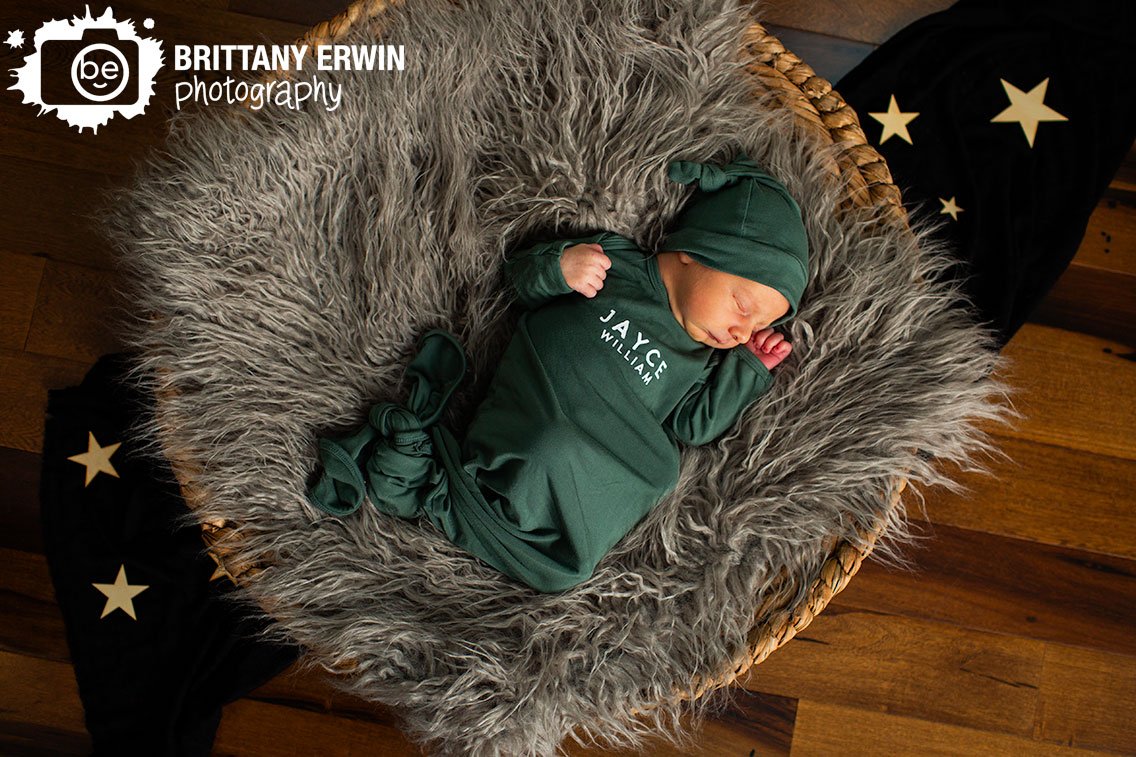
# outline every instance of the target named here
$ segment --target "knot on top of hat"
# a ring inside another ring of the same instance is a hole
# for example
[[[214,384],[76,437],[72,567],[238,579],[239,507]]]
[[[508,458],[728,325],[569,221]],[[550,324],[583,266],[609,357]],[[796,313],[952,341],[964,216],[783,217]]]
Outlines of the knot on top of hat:
[[[721,168],[714,164],[702,163],[691,161],[677,160],[671,162],[668,167],[668,175],[670,179],[682,184],[689,184],[695,180],[699,181],[699,188],[705,192],[716,191],[726,185],[728,178]]]
[[[713,192],[727,186],[732,186],[745,177],[764,179],[772,179],[769,175],[763,171],[743,153],[739,153],[732,161],[723,166],[695,161],[677,160],[670,162],[668,166],[668,178],[682,184],[689,184],[697,180],[700,188],[703,192]]]

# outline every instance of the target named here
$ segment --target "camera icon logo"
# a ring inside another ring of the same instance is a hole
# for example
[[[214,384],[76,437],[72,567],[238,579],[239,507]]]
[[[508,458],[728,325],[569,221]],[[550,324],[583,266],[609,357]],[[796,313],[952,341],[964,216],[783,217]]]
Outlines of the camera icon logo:
[[[54,110],[60,118],[82,130],[89,126],[93,131],[117,114],[129,119],[144,112],[153,94],[153,81],[162,64],[161,44],[156,40],[138,37],[130,20],[116,21],[109,6],[101,17],[93,18],[87,5],[86,15],[68,20],[47,21],[35,34],[36,52],[26,57],[24,66],[13,70],[19,81],[10,88],[22,91],[26,102],[41,105],[41,114]],[[52,68],[45,69],[43,61],[52,61]],[[153,22],[147,18],[145,25],[152,28]]]
[[[121,40],[114,29],[87,29],[80,41],[64,40],[47,40],[40,46],[45,59],[71,60],[69,77],[61,80],[70,84],[66,88],[50,89],[42,78],[41,96],[45,103],[55,105],[111,102],[125,104],[137,102],[137,77],[138,44],[132,40]],[[132,73],[135,80],[132,91],[125,91],[131,82]]]

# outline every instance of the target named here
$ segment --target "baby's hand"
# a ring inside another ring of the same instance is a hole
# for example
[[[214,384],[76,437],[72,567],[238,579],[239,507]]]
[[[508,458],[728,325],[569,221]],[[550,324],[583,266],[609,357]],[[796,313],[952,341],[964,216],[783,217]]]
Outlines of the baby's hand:
[[[757,356],[764,366],[771,370],[783,361],[790,353],[792,349],[791,343],[786,340],[783,334],[777,332],[770,326],[755,333],[744,346]]]
[[[611,261],[602,250],[602,246],[596,243],[580,243],[565,249],[560,260],[561,271],[567,284],[574,290],[590,298],[595,297],[597,292],[603,288],[606,271],[611,265]]]

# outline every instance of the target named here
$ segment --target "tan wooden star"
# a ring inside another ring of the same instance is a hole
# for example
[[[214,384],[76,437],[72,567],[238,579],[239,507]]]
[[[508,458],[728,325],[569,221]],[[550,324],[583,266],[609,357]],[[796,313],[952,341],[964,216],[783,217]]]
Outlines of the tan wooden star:
[[[99,445],[92,432],[89,431],[88,449],[86,453],[76,454],[66,459],[76,462],[86,467],[86,475],[84,486],[88,485],[99,472],[106,473],[115,477],[119,476],[109,459],[122,443],[117,443],[104,447]]]
[[[1000,79],[1003,87],[1011,102],[1010,106],[991,119],[991,123],[1000,122],[1019,123],[1031,148],[1033,147],[1039,121],[1068,121],[1068,118],[1043,103],[1049,80],[1048,77],[1027,93],[1017,88],[1004,79]]]
[[[892,94],[887,112],[869,112],[870,116],[882,124],[884,128],[878,143],[882,144],[893,135],[898,136],[913,145],[913,143],[906,126],[918,116],[919,112],[904,112],[900,111],[894,94]]]
[[[965,211],[956,204],[956,199],[953,195],[949,200],[945,200],[942,198],[938,198],[943,207],[939,214],[950,214],[956,222],[958,219],[958,214]]]
[[[236,580],[229,572],[221,560],[212,549],[206,549],[207,553],[214,562],[216,566],[208,581],[210,583],[222,577],[226,578],[235,585],[238,584]]]
[[[124,565],[120,565],[120,569],[114,584],[91,583],[91,584],[108,598],[101,615],[100,620],[116,609],[121,609],[132,618],[137,620],[133,605],[132,598],[148,588],[148,585],[130,585],[127,581]]]

